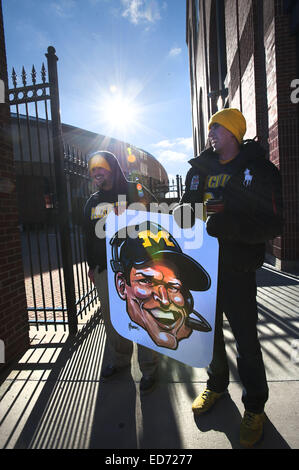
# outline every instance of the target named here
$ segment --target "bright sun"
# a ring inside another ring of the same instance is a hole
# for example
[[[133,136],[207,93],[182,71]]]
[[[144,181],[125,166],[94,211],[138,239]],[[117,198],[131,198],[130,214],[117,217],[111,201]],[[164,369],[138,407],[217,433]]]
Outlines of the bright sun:
[[[106,102],[104,107],[105,111],[105,119],[111,128],[118,129],[124,131],[137,123],[137,119],[139,111],[135,103],[129,99],[119,94],[106,98]]]
[[[136,106],[127,99],[121,96],[117,96],[112,98],[107,104],[106,111],[106,117],[110,125],[117,128],[124,129],[129,126],[133,124],[137,116],[137,110]]]
[[[148,131],[143,121],[147,112],[147,107],[137,100],[143,88],[138,83],[130,82],[119,86],[115,84],[111,83],[107,86],[99,89],[98,98],[92,105],[96,118],[97,123],[101,130],[101,134],[114,137],[126,142],[133,141],[140,129]]]

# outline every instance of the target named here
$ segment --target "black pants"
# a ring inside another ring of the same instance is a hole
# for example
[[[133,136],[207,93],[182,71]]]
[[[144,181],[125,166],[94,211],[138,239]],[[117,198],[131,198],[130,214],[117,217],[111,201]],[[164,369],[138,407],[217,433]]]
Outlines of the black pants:
[[[213,358],[207,372],[209,377],[207,384],[209,389],[219,393],[225,391],[229,383],[229,370],[223,334],[223,312],[226,315],[236,341],[238,355],[237,360],[238,371],[243,387],[242,400],[246,410],[256,413],[261,413],[268,398],[268,389],[264,365],[259,341],[257,334],[257,321],[258,317],[256,299],[256,272],[236,273],[220,272],[218,279],[218,288]]]

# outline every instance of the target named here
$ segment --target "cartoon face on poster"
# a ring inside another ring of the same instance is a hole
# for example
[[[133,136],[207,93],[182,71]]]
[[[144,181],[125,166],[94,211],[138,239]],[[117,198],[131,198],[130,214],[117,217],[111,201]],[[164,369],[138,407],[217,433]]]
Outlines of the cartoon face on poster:
[[[218,241],[207,234],[203,222],[198,218],[192,228],[183,229],[178,226],[172,216],[168,214],[141,212],[127,210],[120,217],[110,212],[106,224],[106,234],[108,277],[110,310],[112,325],[120,335],[130,340],[194,367],[206,367],[212,359],[216,302],[218,254]]]

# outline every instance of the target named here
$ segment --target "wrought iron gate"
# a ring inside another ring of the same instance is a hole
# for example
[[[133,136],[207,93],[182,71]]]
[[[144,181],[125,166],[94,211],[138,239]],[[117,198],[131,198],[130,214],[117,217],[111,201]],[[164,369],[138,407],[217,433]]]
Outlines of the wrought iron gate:
[[[14,68],[12,74],[12,86],[9,90],[12,121],[12,135],[16,172],[17,176],[16,180],[23,248],[23,259],[29,323],[37,326],[42,325],[69,328],[70,333],[77,332],[78,318],[96,308],[98,301],[96,291],[88,278],[85,258],[84,237],[82,227],[82,215],[84,203],[90,192],[86,159],[78,150],[63,146],[63,142],[60,119],[57,68],[57,59],[54,47],[49,47],[47,52],[48,82],[46,69],[43,63],[41,70],[41,82],[37,83],[37,75],[34,65],[31,72],[31,85],[26,84],[28,77],[24,67],[21,74],[22,86],[18,86],[16,73]]]

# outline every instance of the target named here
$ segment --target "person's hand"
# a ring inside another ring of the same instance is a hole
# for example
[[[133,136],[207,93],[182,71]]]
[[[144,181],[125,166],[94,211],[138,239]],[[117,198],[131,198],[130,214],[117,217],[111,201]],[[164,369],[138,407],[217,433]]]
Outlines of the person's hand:
[[[207,216],[209,216],[216,213],[221,212],[224,210],[224,205],[223,200],[219,199],[210,199],[205,202],[206,212]]]
[[[95,284],[94,275],[94,269],[89,269],[88,274],[88,276],[92,283]]]
[[[206,229],[208,234],[213,237],[216,237],[221,239],[238,241],[240,238],[240,229],[241,231],[239,220],[235,215],[224,210],[219,212],[216,212],[208,217],[206,223]]]

